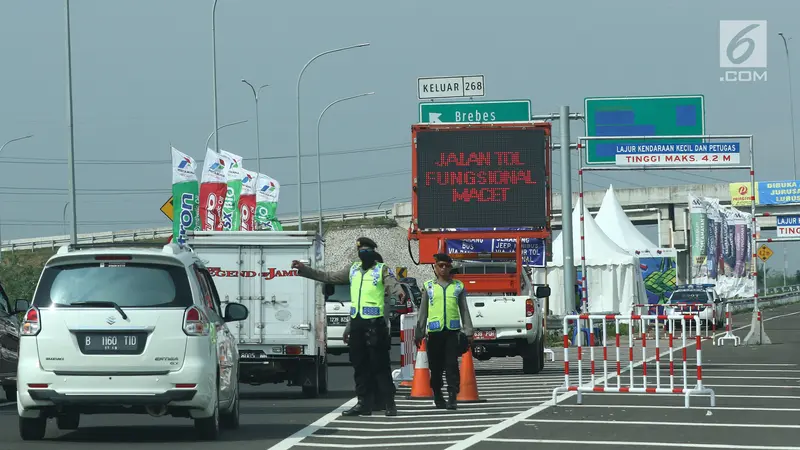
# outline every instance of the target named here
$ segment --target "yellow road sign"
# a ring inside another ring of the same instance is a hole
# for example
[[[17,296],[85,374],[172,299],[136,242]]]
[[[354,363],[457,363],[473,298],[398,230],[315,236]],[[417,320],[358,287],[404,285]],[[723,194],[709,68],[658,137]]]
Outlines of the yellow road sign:
[[[171,198],[161,206],[160,210],[171,222],[173,219],[173,197],[169,197]]]
[[[766,262],[774,253],[769,247],[764,244],[758,249],[757,254],[757,256],[764,262]]]
[[[396,267],[396,273],[398,278],[407,278],[408,276],[408,269],[405,267]]]

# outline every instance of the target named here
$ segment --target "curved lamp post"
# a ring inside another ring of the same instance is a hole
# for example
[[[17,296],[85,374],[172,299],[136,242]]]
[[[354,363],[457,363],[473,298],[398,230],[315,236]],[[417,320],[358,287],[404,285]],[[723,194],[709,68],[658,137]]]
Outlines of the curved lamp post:
[[[351,100],[375,94],[375,92],[368,92],[352,96],[341,98],[330,103],[323,109],[318,118],[317,125],[317,146],[316,150],[317,168],[317,174],[318,182],[317,180],[318,194],[318,209],[319,213],[318,224],[318,232],[321,237],[322,235],[322,221],[323,223],[322,214],[322,199],[321,176],[321,164],[320,141],[320,127],[321,121],[325,113],[333,106],[344,101]]]
[[[303,67],[298,76],[296,89],[297,109],[297,173],[298,179],[297,183],[298,187],[298,231],[302,231],[302,195],[301,140],[301,124],[300,101],[300,87],[302,76],[309,65],[314,61],[322,56],[334,53],[357,48],[369,46],[371,43],[363,43],[334,49],[323,52],[310,59]]]

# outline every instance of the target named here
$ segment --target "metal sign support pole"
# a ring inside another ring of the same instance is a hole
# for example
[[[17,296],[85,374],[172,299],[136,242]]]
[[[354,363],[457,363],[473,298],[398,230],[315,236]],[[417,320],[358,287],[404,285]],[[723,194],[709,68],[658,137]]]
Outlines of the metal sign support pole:
[[[670,170],[708,170],[712,169],[723,170],[749,170],[751,187],[751,205],[752,227],[751,244],[752,250],[751,263],[754,280],[754,307],[750,332],[744,340],[745,344],[770,344],[769,339],[763,329],[763,324],[758,306],[756,251],[756,205],[755,201],[754,150],[753,135],[682,135],[680,136],[602,136],[578,137],[578,145],[580,158],[579,177],[579,191],[581,226],[581,250],[582,272],[581,276],[584,308],[583,312],[588,312],[588,298],[586,286],[586,268],[584,214],[584,184],[583,179],[584,171],[647,171]],[[615,164],[600,166],[584,166],[583,151],[587,149],[589,141],[633,141],[666,140],[672,139],[700,139],[704,141],[724,139],[747,139],[750,147],[750,163],[746,166],[739,165],[723,166],[693,165],[658,166],[654,167],[636,166],[619,167]]]

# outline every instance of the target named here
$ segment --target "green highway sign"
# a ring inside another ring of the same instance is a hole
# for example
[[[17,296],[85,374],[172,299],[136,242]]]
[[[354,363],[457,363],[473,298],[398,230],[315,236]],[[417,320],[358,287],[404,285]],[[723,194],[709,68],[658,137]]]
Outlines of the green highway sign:
[[[483,123],[506,122],[529,122],[531,118],[531,100],[508,100],[504,101],[451,102],[427,102],[419,104],[419,123]]]
[[[586,128],[585,135],[589,137],[596,136],[652,136],[701,135],[705,134],[704,96],[700,95],[686,96],[614,97],[586,98],[584,111]],[[641,140],[632,140],[609,141],[586,141],[585,160],[587,165],[614,165],[616,160],[616,146],[622,144],[642,144]],[[702,139],[667,140],[647,139],[646,143],[701,143]]]

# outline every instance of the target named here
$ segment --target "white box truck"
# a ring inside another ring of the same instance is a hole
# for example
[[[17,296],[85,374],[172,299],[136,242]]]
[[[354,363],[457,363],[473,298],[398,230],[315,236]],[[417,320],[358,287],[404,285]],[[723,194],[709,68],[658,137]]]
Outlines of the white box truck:
[[[187,233],[187,243],[204,262],[213,277],[222,303],[241,303],[250,310],[248,319],[236,323],[233,332],[238,342],[240,356],[239,381],[255,385],[287,382],[288,386],[301,386],[304,394],[310,398],[327,392],[328,371],[326,353],[326,314],[321,284],[300,276],[290,267],[293,260],[301,261],[308,266],[317,268],[321,265],[323,246],[314,231],[197,231]]]

